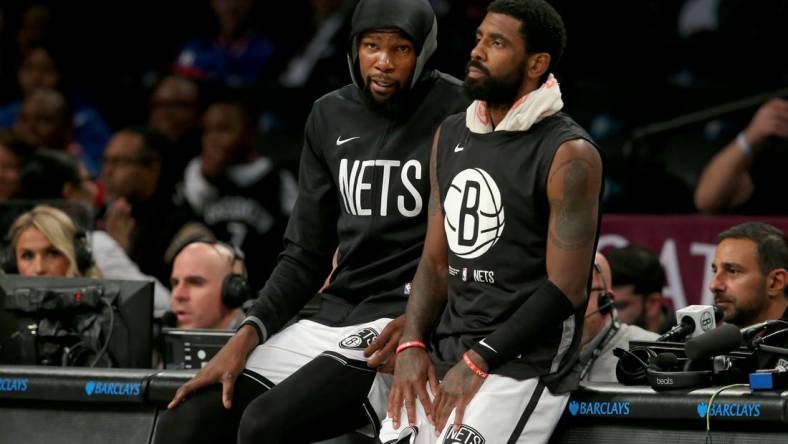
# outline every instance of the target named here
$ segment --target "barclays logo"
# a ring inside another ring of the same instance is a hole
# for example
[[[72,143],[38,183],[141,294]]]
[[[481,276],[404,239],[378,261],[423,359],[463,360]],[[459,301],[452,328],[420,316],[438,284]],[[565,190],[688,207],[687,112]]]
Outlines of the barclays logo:
[[[629,401],[603,402],[580,402],[572,400],[567,407],[572,416],[628,416],[631,410]]]
[[[5,392],[9,393],[16,392],[26,392],[28,389],[28,378],[0,378],[0,392]]]
[[[89,396],[97,395],[114,396],[139,396],[141,392],[141,383],[124,383],[102,382],[88,381],[85,385],[84,389],[86,394]]]
[[[713,417],[756,417],[760,416],[760,403],[740,403],[736,402],[724,403],[716,403],[711,406],[710,410],[705,402],[702,402],[697,405],[696,410],[700,418],[705,418],[707,414]]]

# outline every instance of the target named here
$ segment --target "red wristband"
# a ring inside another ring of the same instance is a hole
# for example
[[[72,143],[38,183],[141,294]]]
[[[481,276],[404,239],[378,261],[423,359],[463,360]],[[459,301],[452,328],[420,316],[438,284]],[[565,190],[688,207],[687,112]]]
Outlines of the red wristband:
[[[396,349],[395,355],[396,354],[398,354],[403,351],[409,348],[417,348],[426,349],[426,348],[425,344],[421,341],[406,341],[408,342],[401,343]]]
[[[466,366],[475,374],[484,380],[488,377],[488,373],[484,371],[476,365],[468,355],[468,351],[463,354],[463,360]]]

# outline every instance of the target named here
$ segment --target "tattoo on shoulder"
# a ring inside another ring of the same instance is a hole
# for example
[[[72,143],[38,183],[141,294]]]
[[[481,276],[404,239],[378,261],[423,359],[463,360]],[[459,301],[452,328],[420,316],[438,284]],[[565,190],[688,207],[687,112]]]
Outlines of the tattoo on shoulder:
[[[591,165],[588,161],[581,159],[571,159],[557,168],[555,176],[556,180],[563,180],[563,191],[562,196],[550,199],[553,215],[553,224],[550,228],[549,237],[552,243],[563,249],[578,249],[591,243],[595,234],[596,221],[595,217],[596,199],[588,197],[590,183]]]

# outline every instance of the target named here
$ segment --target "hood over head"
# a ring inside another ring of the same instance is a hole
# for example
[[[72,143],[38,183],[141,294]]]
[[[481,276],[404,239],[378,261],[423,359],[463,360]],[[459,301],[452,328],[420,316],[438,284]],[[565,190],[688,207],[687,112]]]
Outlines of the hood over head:
[[[364,82],[361,77],[358,62],[358,44],[360,35],[364,32],[376,29],[391,28],[398,28],[413,41],[417,55],[412,81],[410,86],[413,87],[423,74],[425,65],[437,48],[437,21],[433,10],[428,0],[361,0],[357,5],[352,18],[348,52],[348,63],[353,83],[360,88],[364,89]]]

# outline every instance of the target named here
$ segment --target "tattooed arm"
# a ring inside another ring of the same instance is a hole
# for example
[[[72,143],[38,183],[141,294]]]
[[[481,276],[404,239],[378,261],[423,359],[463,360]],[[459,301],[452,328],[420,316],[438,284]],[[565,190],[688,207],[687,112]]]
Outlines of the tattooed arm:
[[[415,276],[405,315],[405,326],[400,342],[422,341],[425,333],[437,319],[444,307],[447,297],[448,248],[443,225],[443,214],[440,204],[440,198],[436,172],[437,150],[440,129],[437,130],[434,140],[430,163],[430,187],[428,223],[424,249]],[[437,390],[437,380],[433,364],[425,350],[413,346],[397,354],[393,383],[388,402],[388,414],[393,420],[395,429],[399,427],[400,413],[404,404],[409,423],[414,425],[416,417],[416,398],[420,401],[428,417],[432,417],[432,405],[426,389],[426,383],[430,384],[434,394]]]
[[[422,336],[435,321],[442,311],[447,299],[448,261],[448,248],[443,221],[443,212],[441,208],[436,165],[437,161],[437,145],[440,134],[439,128],[435,136],[430,162],[430,192],[428,208],[428,223],[424,249],[413,282],[411,294],[408,301],[406,312],[406,324],[401,341],[421,340]]]
[[[581,305],[586,299],[586,288],[594,254],[594,246],[599,210],[599,196],[602,184],[602,162],[598,151],[587,141],[579,139],[562,144],[555,156],[548,175],[547,192],[550,206],[549,229],[546,256],[548,279],[557,286],[575,306]]]
[[[544,332],[568,317],[584,302],[596,234],[599,196],[602,182],[602,167],[600,155],[588,141],[574,140],[560,146],[554,158],[548,175],[547,192],[550,207],[548,241],[546,256],[548,278],[526,301],[517,311],[491,334],[472,347],[467,356],[474,366],[486,371],[495,368],[518,354],[531,343],[540,341]],[[460,361],[445,375],[433,404],[436,429],[440,430],[447,421],[451,411],[455,408],[454,429],[461,424],[465,408],[483,383],[483,379],[473,373],[464,362]]]
[[[585,302],[588,277],[590,272],[598,217],[599,198],[602,181],[602,165],[599,153],[588,141],[575,140],[561,144],[554,158],[547,178],[547,194],[550,209],[546,260],[547,278],[512,315],[491,334],[473,346],[472,350],[480,356],[472,356],[482,368],[492,369],[510,360],[532,344],[538,342],[545,331],[563,321]]]

